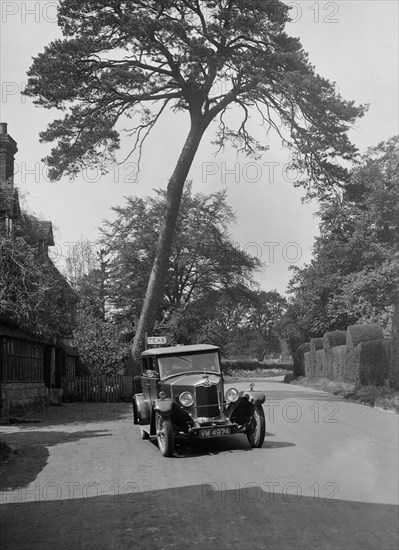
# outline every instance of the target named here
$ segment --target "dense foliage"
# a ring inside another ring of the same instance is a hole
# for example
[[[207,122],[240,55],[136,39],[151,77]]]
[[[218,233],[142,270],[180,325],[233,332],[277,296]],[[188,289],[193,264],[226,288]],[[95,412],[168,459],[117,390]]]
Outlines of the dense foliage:
[[[344,330],[350,324],[379,322],[389,332],[392,319],[393,304],[398,300],[399,288],[399,137],[398,136],[369,149],[360,162],[352,171],[350,181],[344,188],[342,196],[334,201],[323,202],[320,210],[321,232],[315,243],[313,261],[302,269],[295,268],[291,284],[292,300],[289,307],[285,325],[292,338],[304,341],[310,336],[318,336],[329,330]]]
[[[284,29],[289,17],[290,8],[279,0],[260,1],[256,0],[146,0],[61,0],[58,12],[58,24],[65,38],[53,41],[33,61],[25,94],[33,97],[38,105],[66,111],[64,117],[51,123],[42,136],[42,140],[57,143],[48,159],[51,177],[58,178],[64,173],[75,173],[89,165],[100,164],[105,170],[119,144],[119,134],[115,127],[118,120],[127,116],[133,118],[140,113],[142,122],[133,122],[133,145],[138,145],[155,123],[167,105],[189,113],[203,129],[215,118],[221,117],[217,143],[222,146],[228,138],[239,148],[251,152],[266,149],[248,133],[249,110],[255,107],[268,127],[280,133],[279,120],[287,127],[288,133],[281,133],[284,141],[292,145],[297,153],[296,162],[308,169],[313,184],[323,192],[323,184],[341,182],[346,172],[336,161],[336,157],[350,158],[355,149],[348,139],[346,131],[364,109],[344,100],[329,81],[317,75],[298,39],[288,36]],[[237,105],[243,117],[235,130],[230,129],[222,116],[229,105]]]
[[[56,340],[70,334],[73,326],[73,311],[77,298],[65,280],[52,263],[41,241],[41,236],[37,229],[41,222],[31,215],[23,213],[21,217],[14,225],[14,232],[11,236],[1,239],[0,244],[0,316],[7,322],[15,323],[19,328],[45,340]]]
[[[157,318],[158,322],[169,318],[173,312],[185,309],[189,303],[203,298],[213,291],[247,287],[253,284],[253,273],[259,266],[259,262],[234,244],[228,233],[229,226],[234,220],[234,214],[226,202],[225,192],[218,192],[210,195],[192,194],[191,185],[187,185],[183,195],[170,256],[161,309]],[[117,215],[115,220],[104,225],[101,247],[108,252],[107,277],[107,296],[115,315],[128,323],[139,316],[148,278],[155,254],[158,234],[166,199],[164,190],[157,190],[154,196],[141,199],[129,197],[125,206],[113,208]]]
[[[66,274],[79,298],[77,322],[74,332],[74,344],[78,350],[80,361],[86,371],[94,375],[101,374],[123,374],[125,364],[129,356],[129,343],[128,336],[124,335],[121,325],[116,323],[109,311],[106,294],[107,270],[108,263],[104,250],[94,243],[87,241],[80,241],[70,248],[68,254],[66,262]]]
[[[281,352],[280,338],[278,332],[278,325],[286,305],[285,299],[276,291],[266,292],[248,288],[236,287],[230,289],[209,293],[201,300],[195,302],[182,314],[174,316],[171,320],[171,325],[184,343],[207,342],[213,343],[221,348],[223,355],[231,357],[252,357],[261,361],[266,357],[273,355],[279,356]]]

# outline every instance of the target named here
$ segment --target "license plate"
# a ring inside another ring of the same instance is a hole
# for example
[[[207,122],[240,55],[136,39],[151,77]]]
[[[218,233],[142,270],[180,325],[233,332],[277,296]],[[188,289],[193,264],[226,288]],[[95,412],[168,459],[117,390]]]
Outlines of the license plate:
[[[219,437],[232,434],[231,433],[231,431],[230,427],[222,427],[218,428],[204,428],[199,431],[199,435],[201,438],[218,437]]]

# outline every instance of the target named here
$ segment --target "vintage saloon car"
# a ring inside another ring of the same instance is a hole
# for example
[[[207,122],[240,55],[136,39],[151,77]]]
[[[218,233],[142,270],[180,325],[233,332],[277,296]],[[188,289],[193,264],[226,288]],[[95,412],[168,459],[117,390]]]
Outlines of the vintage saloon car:
[[[219,348],[211,345],[190,345],[188,346],[164,347],[145,350],[142,354],[143,373],[141,377],[141,389],[133,397],[134,424],[140,424],[143,440],[155,436],[162,455],[168,457],[173,455],[175,438],[207,438],[227,436],[232,434],[245,433],[251,447],[262,447],[265,435],[265,418],[262,406],[265,400],[264,393],[253,389],[254,384],[250,384],[249,390],[239,392],[231,386],[225,392],[223,377],[221,370]]]

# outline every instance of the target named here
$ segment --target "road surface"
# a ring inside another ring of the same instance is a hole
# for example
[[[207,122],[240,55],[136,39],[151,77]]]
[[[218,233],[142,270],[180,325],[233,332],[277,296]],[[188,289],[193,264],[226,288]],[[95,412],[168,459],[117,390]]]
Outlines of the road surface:
[[[347,550],[398,550],[398,419],[396,415],[343,400],[312,389],[283,384],[280,378],[256,381],[256,388],[266,391],[267,401],[264,407],[267,425],[266,438],[262,449],[251,449],[244,435],[196,443],[188,447],[178,447],[173,458],[162,457],[155,443],[141,440],[139,427],[133,424],[130,404],[77,403],[48,409],[42,423],[4,426],[2,439],[20,450],[2,477],[0,545],[2,549],[54,550],[59,549],[200,549]],[[240,390],[249,386],[246,382],[233,384]]]

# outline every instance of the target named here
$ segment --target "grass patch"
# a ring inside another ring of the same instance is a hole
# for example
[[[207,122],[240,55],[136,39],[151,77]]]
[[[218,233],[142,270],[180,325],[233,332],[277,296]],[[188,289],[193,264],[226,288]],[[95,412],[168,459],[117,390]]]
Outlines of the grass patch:
[[[357,386],[353,383],[347,383],[339,381],[334,381],[322,378],[318,379],[307,377],[294,378],[293,383],[303,386],[323,391],[349,399],[360,401],[361,403],[372,407],[376,407],[394,412],[399,415],[399,391],[395,389],[389,388],[382,386]]]

